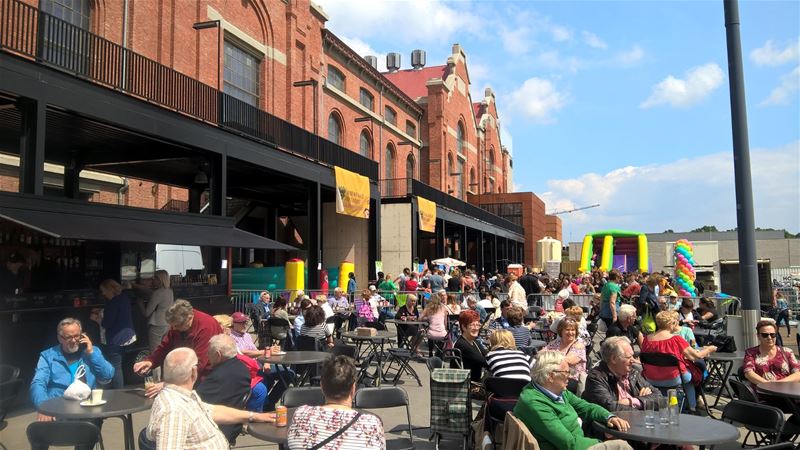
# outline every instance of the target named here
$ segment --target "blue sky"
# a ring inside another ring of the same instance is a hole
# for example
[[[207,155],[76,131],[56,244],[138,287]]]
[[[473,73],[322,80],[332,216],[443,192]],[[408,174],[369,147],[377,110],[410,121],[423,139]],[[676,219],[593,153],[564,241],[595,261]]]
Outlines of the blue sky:
[[[411,49],[426,49],[428,65],[444,64],[453,43],[460,43],[467,53],[474,101],[479,101],[485,87],[491,86],[497,94],[504,144],[512,148],[515,190],[532,191],[545,200],[549,211],[600,203],[601,207],[563,215],[564,241],[578,241],[588,231],[620,227],[644,232],[683,231],[709,224],[725,230],[736,226],[728,78],[723,1],[586,1],[582,2],[464,1],[384,1],[320,0],[330,18],[327,26],[361,54],[376,54],[384,65],[386,52],[401,52],[403,68],[409,68]],[[800,230],[800,1],[744,1],[740,3],[742,45],[757,226]]]

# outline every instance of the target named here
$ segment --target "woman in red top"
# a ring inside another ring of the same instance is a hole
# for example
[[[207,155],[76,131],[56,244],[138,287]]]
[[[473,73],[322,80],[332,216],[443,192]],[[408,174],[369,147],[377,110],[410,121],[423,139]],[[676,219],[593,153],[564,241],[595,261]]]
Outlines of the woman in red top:
[[[690,411],[695,413],[697,404],[695,385],[699,385],[702,380],[702,372],[693,362],[704,358],[718,349],[714,346],[708,346],[698,351],[694,349],[681,337],[675,334],[680,328],[677,312],[673,311],[662,311],[657,314],[655,319],[657,328],[656,332],[646,337],[641,345],[641,353],[660,353],[673,355],[678,358],[680,371],[674,368],[666,367],[659,367],[643,364],[645,378],[655,387],[669,387],[681,381],[687,397]]]
[[[416,292],[419,284],[418,283],[417,276],[415,272],[412,272],[409,276],[405,283],[405,291],[414,292]]]

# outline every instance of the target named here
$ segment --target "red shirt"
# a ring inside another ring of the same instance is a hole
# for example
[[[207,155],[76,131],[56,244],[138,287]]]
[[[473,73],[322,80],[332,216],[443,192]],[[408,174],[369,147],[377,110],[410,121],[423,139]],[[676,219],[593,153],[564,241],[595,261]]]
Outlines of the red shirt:
[[[192,324],[189,330],[185,332],[181,332],[171,328],[164,336],[161,343],[159,345],[146,360],[152,362],[154,367],[160,367],[168,353],[175,348],[184,347],[192,348],[198,356],[198,367],[200,380],[206,377],[211,371],[211,366],[208,360],[208,350],[210,338],[218,334],[222,334],[223,331],[218,322],[211,316],[195,309]]]
[[[405,290],[408,291],[416,291],[418,286],[418,281],[415,279],[407,279],[405,283]]]
[[[684,361],[683,350],[690,345],[682,337],[675,335],[668,339],[659,341],[652,341],[647,338],[644,339],[641,345],[641,353],[663,353],[673,355],[677,357],[680,364],[680,374],[675,368],[669,367],[658,367],[646,364],[643,364],[643,373],[646,379],[659,381],[670,380],[676,378],[687,371],[687,367]]]

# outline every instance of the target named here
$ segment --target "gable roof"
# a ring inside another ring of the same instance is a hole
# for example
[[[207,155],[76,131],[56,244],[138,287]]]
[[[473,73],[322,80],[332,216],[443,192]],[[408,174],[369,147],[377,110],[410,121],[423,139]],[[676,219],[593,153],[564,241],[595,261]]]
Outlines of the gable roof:
[[[445,79],[447,72],[447,65],[426,67],[419,70],[411,69],[401,70],[394,72],[382,73],[386,78],[412,99],[416,99],[422,97],[427,97],[428,91],[426,84],[428,80],[435,78]]]

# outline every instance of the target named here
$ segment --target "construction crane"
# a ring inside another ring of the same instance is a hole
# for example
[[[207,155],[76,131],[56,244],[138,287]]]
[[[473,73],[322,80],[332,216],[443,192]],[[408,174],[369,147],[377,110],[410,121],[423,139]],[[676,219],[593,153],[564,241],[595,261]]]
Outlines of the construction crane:
[[[567,210],[559,211],[557,210],[546,214],[550,215],[555,215],[572,213],[578,211],[594,208],[600,206],[600,204],[593,204],[591,205]]]

